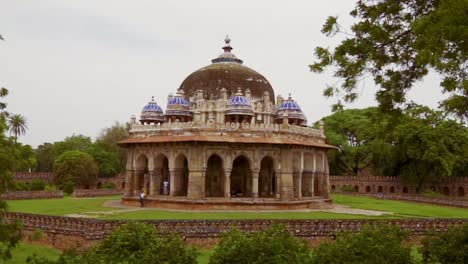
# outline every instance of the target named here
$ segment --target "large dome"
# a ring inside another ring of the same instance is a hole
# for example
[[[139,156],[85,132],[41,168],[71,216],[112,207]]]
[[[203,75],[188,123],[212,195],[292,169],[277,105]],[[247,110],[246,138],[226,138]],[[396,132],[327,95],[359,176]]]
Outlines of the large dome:
[[[259,73],[243,65],[241,60],[231,53],[232,48],[229,44],[231,40],[227,37],[225,38],[226,45],[223,48],[224,52],[216,58],[212,60],[213,63],[194,72],[187,77],[181,84],[180,89],[183,90],[187,97],[191,97],[195,96],[197,90],[203,90],[205,98],[215,98],[219,95],[222,88],[226,89],[229,97],[235,95],[239,87],[243,90],[250,89],[252,97],[257,98],[262,98],[265,92],[269,92],[271,102],[274,102],[275,97],[273,89],[268,80]]]

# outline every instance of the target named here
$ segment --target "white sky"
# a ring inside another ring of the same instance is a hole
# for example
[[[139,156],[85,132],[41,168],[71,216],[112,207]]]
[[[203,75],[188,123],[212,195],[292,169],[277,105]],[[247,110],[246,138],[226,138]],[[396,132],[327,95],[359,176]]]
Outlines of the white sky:
[[[234,1],[171,1],[137,0],[131,1],[111,0],[107,1],[85,0],[75,1],[55,0],[0,0],[0,32],[7,41],[0,42],[0,85],[9,89],[8,111],[21,114],[27,117],[29,131],[19,141],[35,146],[47,142],[59,141],[73,134],[82,134],[95,137],[102,128],[110,126],[114,121],[127,122],[132,114],[137,115],[153,94],[158,103],[165,108],[168,93],[175,93],[181,82],[192,72],[211,63],[212,59],[222,52],[223,40],[226,34],[230,35],[234,54],[244,60],[244,64],[264,75],[271,83],[276,93],[285,96],[290,92],[302,107],[309,121],[313,122],[331,113],[330,106],[336,101],[322,97],[323,87],[338,81],[328,75],[319,75],[310,72],[308,67],[314,60],[314,47],[332,45],[338,41],[326,37],[319,32],[328,15],[338,15],[340,24],[348,26],[351,22],[348,14],[356,2],[343,0],[311,1],[238,0]],[[410,99],[435,108],[441,96],[437,76],[430,76],[410,93]],[[346,108],[359,108],[375,105],[374,94],[375,90],[370,79],[361,90],[362,99]]]

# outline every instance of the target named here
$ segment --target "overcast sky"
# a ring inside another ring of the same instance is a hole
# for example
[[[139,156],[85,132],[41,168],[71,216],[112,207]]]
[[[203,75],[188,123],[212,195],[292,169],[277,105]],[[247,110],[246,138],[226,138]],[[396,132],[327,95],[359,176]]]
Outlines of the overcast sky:
[[[137,115],[154,94],[157,102],[165,108],[168,93],[175,93],[181,82],[192,72],[211,63],[212,59],[222,52],[223,40],[226,34],[230,34],[233,53],[243,60],[245,65],[264,75],[271,83],[276,93],[285,96],[290,92],[302,107],[309,121],[313,122],[331,113],[330,107],[334,100],[323,98],[322,93],[324,86],[338,81],[329,75],[320,75],[309,72],[308,65],[314,61],[314,47],[334,45],[338,40],[326,38],[320,31],[327,15],[339,15],[342,26],[350,25],[351,21],[348,15],[355,2],[343,0],[311,1],[275,1],[271,0],[201,1],[149,1],[43,0],[39,1],[13,0],[0,0],[0,32],[6,40],[0,43],[0,85],[9,89],[8,111],[26,116],[29,128],[27,135],[20,138],[21,142],[36,146],[45,142],[55,142],[73,134],[83,134],[95,138],[101,129],[111,125],[114,121],[127,122],[132,114]],[[411,100],[434,107],[441,98],[437,77],[431,76],[417,86],[410,94]],[[359,108],[375,105],[373,84],[370,79],[360,90],[361,99],[346,108]]]

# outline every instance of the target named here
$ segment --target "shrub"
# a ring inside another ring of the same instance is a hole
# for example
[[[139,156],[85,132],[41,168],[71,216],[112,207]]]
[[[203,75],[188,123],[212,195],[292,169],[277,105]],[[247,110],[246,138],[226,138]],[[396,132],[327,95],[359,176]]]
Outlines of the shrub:
[[[456,228],[450,228],[448,232],[442,233],[432,233],[422,241],[422,248],[420,249],[423,256],[423,263],[460,264],[468,263],[468,223],[463,226]]]
[[[355,189],[351,186],[347,185],[343,185],[340,189],[341,192],[355,192]]]
[[[64,193],[69,195],[73,193],[74,189],[75,183],[71,181],[68,181],[64,183],[63,182],[62,189]]]
[[[57,189],[55,185],[49,185],[49,184],[45,186],[44,190],[47,191],[56,191]]]
[[[158,236],[157,231],[153,226],[142,223],[134,222],[130,222],[119,227],[94,248],[88,249],[84,251],[71,250],[64,252],[58,261],[52,261],[39,258],[33,256],[28,259],[28,263],[37,264],[105,264],[109,263],[116,264],[150,264],[154,263],[173,264],[193,264],[197,263],[197,254],[194,248],[186,246],[183,241],[179,236],[172,234],[173,235]]]
[[[33,191],[41,191],[45,189],[46,184],[43,180],[39,179],[34,179],[36,180],[31,181],[30,186],[30,190]]]
[[[19,181],[15,181],[13,185],[13,189],[16,191],[28,191],[30,188],[29,182]]]
[[[93,158],[89,154],[79,151],[67,151],[61,155],[55,160],[54,165],[54,180],[57,185],[64,187],[64,183],[73,182],[74,186],[81,185],[93,185],[97,178],[98,168]]]
[[[291,235],[283,225],[273,225],[267,229],[249,235],[238,230],[234,229],[224,234],[220,242],[216,247],[210,259],[210,264],[233,263],[237,263],[241,264],[248,263],[311,263],[311,251],[305,242]]]
[[[320,264],[336,263],[337,264],[343,263],[350,264],[402,264],[413,263],[411,256],[411,248],[401,243],[408,237],[408,233],[395,226],[385,225],[365,225],[359,234],[346,233],[339,235],[336,242],[329,242],[321,244],[313,253],[313,263]]]
[[[44,235],[42,229],[38,228],[36,228],[32,234],[30,236],[31,241],[36,241],[40,240],[43,236]]]
[[[103,186],[104,189],[115,189],[115,184],[113,183],[104,183]]]

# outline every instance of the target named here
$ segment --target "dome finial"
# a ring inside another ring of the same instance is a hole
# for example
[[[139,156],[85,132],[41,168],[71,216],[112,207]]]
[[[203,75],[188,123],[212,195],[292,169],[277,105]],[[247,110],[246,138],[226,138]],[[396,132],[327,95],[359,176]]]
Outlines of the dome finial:
[[[154,102],[154,96],[152,96],[151,99],[152,102]]]
[[[291,94],[290,92],[288,98],[290,101],[292,99]]]
[[[225,39],[224,40],[227,46],[228,44],[229,46],[229,44],[231,40],[229,36],[230,35],[226,35]]]

